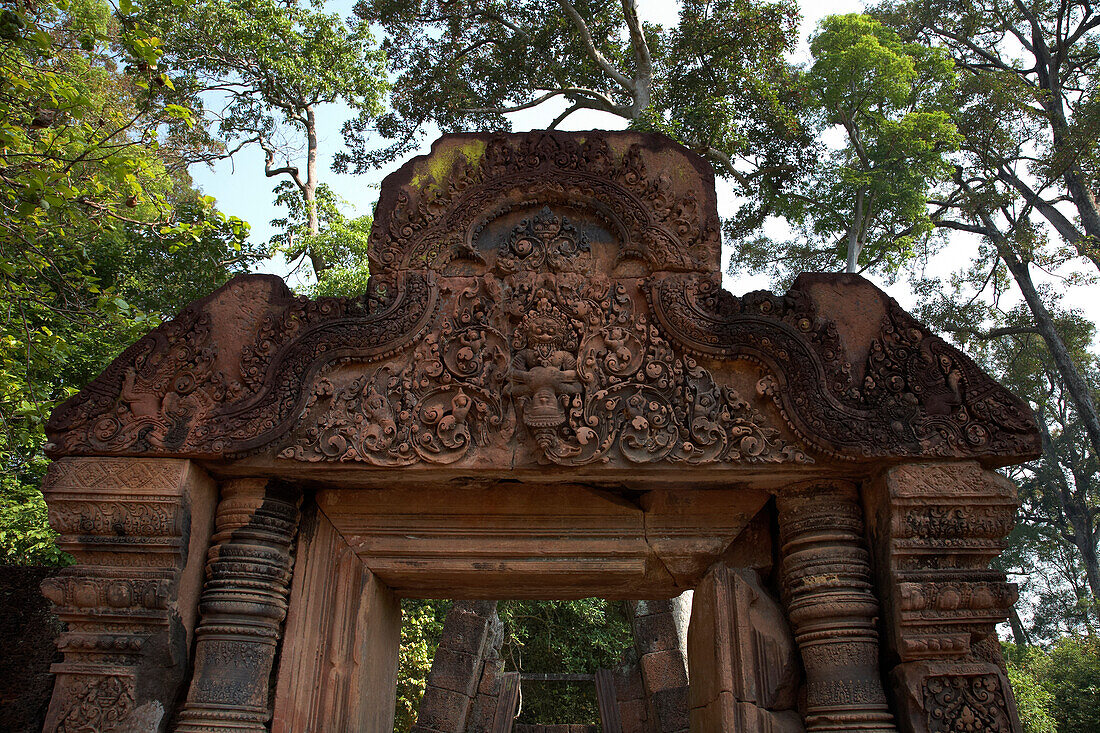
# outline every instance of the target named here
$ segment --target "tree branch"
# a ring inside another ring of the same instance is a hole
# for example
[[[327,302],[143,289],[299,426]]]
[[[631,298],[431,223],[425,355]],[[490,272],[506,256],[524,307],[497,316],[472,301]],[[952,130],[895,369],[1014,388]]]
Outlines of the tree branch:
[[[569,0],[556,0],[569,17],[576,28],[589,54],[598,65],[621,86],[633,95],[635,90],[631,81],[611,64],[596,47],[586,23]]]

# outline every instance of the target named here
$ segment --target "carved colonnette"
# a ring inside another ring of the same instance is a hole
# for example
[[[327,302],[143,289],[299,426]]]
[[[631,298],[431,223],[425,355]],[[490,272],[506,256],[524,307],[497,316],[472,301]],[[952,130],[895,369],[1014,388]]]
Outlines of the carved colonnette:
[[[928,463],[904,465],[888,469],[871,484],[867,498],[879,583],[884,602],[892,693],[901,716],[899,726],[904,733],[937,733],[967,728],[995,733],[1020,733],[1020,724],[994,627],[1005,620],[1016,597],[1016,585],[1007,583],[1003,573],[989,569],[989,563],[1004,549],[1004,539],[1012,528],[1017,505],[1015,488],[1007,479],[974,463]]]
[[[300,495],[296,488],[261,479],[235,479],[222,483],[213,542],[208,554],[206,578],[199,606],[201,617],[196,633],[195,660],[190,689],[174,730],[178,733],[211,733],[216,731],[267,732],[271,713],[268,685],[286,611],[291,571],[290,545],[298,525]]]
[[[78,561],[41,586],[67,628],[57,643],[65,659],[52,667],[57,678],[44,730],[53,733],[84,731],[163,731],[189,667],[188,662],[204,553],[211,531],[215,498],[215,483],[190,460],[124,458],[64,458],[51,464],[44,485],[52,527],[59,533],[58,545]]]
[[[805,667],[805,725],[807,731],[896,731],[879,672],[878,600],[875,594],[857,486],[843,482],[815,482],[792,487],[777,496],[781,544],[780,553],[783,593],[787,612]]]

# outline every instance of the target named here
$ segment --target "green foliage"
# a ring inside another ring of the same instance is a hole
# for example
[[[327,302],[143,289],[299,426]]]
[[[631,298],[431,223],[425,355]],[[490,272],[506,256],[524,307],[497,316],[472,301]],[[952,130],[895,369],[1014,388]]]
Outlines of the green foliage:
[[[285,3],[274,0],[204,0],[184,3],[177,0],[147,0],[143,4],[142,20],[157,28],[164,40],[165,62],[171,65],[176,92],[186,105],[199,111],[198,123],[215,127],[221,141],[259,143],[274,152],[283,141],[285,150],[292,150],[304,129],[307,114],[319,105],[340,102],[369,116],[381,112],[380,102],[385,86],[382,54],[375,48],[367,25],[347,23],[337,14],[323,12],[324,2]]]
[[[625,652],[633,649],[631,626],[620,604],[600,599],[590,598],[574,601],[508,601],[499,603],[499,613],[507,634],[501,651],[508,668],[528,672],[563,673],[594,673],[597,669],[619,667]],[[593,684],[542,683],[524,685],[523,708],[520,723],[599,723]]]
[[[424,692],[427,678],[451,602],[438,600],[403,599],[401,603],[402,619],[400,652],[397,677],[394,733],[407,733],[415,723],[420,702]]]
[[[1053,693],[1042,686],[1036,676],[1035,668],[1041,663],[1043,654],[1036,648],[1017,648],[1010,644],[1006,644],[1006,656],[1008,660],[1008,675],[1025,733],[1058,733],[1057,725],[1052,713],[1055,700]]]
[[[961,142],[950,116],[954,69],[944,53],[918,44],[902,43],[895,32],[866,15],[827,16],[811,41],[813,64],[803,80],[806,88],[805,115],[821,140],[838,140],[782,196],[776,210],[796,228],[796,240],[782,243],[754,237],[740,239],[740,250],[731,263],[731,270],[770,271],[777,279],[788,280],[800,271],[833,270],[847,259],[849,271],[871,270],[890,274],[913,255],[916,242],[928,235],[933,226],[928,209],[929,189],[952,172],[947,155]]]
[[[391,109],[377,119],[355,119],[344,128],[349,150],[336,160],[343,170],[364,171],[413,150],[434,125],[445,131],[509,129],[506,111],[532,108],[553,100],[566,103],[565,111],[548,126],[555,127],[579,109],[599,110],[625,119],[633,130],[660,130],[712,160],[718,173],[733,184],[744,205],[728,223],[732,231],[748,232],[771,212],[778,190],[812,157],[814,146],[799,123],[799,79],[784,58],[797,42],[798,7],[790,0],[686,0],[680,4],[679,24],[668,28],[639,21],[635,2],[611,3],[564,0],[457,0],[363,0],[355,11],[365,23],[376,24],[386,32],[383,48],[397,74],[390,97]],[[371,151],[367,141],[374,133],[394,142]]]
[[[1059,733],[1092,733],[1100,728],[1100,640],[1095,637],[1079,638],[1068,637],[1059,640],[1047,650],[1031,647],[1024,649],[1006,644],[1010,678],[1026,730],[1030,733],[1047,733],[1055,730]]]
[[[163,33],[166,60],[173,67],[175,95],[180,104],[199,110],[197,129],[206,134],[207,160],[231,157],[246,146],[258,146],[265,155],[264,172],[267,178],[284,178],[276,192],[278,204],[294,190],[300,196],[308,238],[287,229],[282,253],[308,257],[318,278],[333,264],[325,259],[325,247],[337,243],[320,239],[320,215],[319,126],[318,117],[341,107],[367,121],[381,113],[381,98],[387,86],[383,55],[374,45],[368,23],[346,22],[337,14],[324,13],[324,0],[298,3],[273,0],[204,0],[194,3],[171,0],[147,0],[143,17]],[[342,287],[351,287],[357,280],[346,267],[335,277]],[[347,235],[333,232],[329,240]]]
[[[288,209],[288,215],[271,221],[280,230],[270,241],[273,251],[283,253],[290,262],[298,260],[307,253],[325,263],[325,268],[316,274],[318,280],[308,291],[311,297],[334,296],[356,296],[366,292],[369,273],[367,257],[368,243],[373,217],[366,215],[349,219],[340,210],[341,205],[347,203],[340,200],[325,183],[317,188],[315,207],[319,232],[315,234],[311,232],[306,204],[299,190],[287,180],[277,185],[275,203]]]
[[[180,151],[171,144],[191,124],[191,114],[166,100],[171,84],[159,67],[161,41],[135,18],[136,5],[123,2],[117,11],[99,0],[59,0],[28,5],[8,4],[0,13],[0,213],[0,463],[0,562],[59,562],[37,487],[44,469],[44,423],[52,407],[97,374],[118,351],[179,306],[182,300],[246,267],[254,256],[241,245],[248,225],[214,210],[213,201],[195,195],[178,163]],[[177,269],[176,264],[201,265],[201,274]]]

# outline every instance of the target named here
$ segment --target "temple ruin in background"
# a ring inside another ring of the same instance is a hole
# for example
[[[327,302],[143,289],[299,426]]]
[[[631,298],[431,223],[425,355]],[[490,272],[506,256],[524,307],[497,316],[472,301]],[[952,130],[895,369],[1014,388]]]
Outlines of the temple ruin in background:
[[[720,234],[712,171],[700,158],[659,135],[537,132],[523,135],[449,135],[385,180],[372,231],[369,291],[355,298],[296,298],[277,276],[240,276],[137,342],[51,417],[47,493],[51,522],[78,563],[42,586],[66,625],[46,731],[391,731],[402,597],[666,600],[695,588],[688,642],[688,692],[678,724],[698,733],[746,731],[1021,731],[994,627],[1008,615],[1016,590],[990,567],[1014,521],[1015,487],[992,470],[1037,456],[1040,444],[1030,409],[867,281],[852,275],[804,274],[784,296],[759,291],[737,298],[720,288]],[[508,731],[512,723],[484,705],[469,730]]]

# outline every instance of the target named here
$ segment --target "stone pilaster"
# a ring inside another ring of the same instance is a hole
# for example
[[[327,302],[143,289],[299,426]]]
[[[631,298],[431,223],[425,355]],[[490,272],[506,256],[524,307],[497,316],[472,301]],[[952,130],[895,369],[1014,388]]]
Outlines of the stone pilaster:
[[[1012,528],[1017,504],[1015,488],[1008,480],[971,462],[911,464],[889,469],[871,484],[866,498],[878,571],[878,582],[885,608],[887,653],[892,691],[903,733],[937,733],[964,729],[1003,733],[1019,733],[1020,725],[994,626],[1007,618],[1017,592],[1000,571],[989,570],[989,564],[1004,548],[1004,538]]]
[[[857,487],[844,482],[817,482],[795,486],[777,496],[780,531],[784,599],[806,673],[805,726],[807,731],[895,731],[879,672],[878,603],[873,591],[869,556],[864,544],[863,522]]]
[[[41,585],[44,594],[55,604],[57,614],[67,627],[57,642],[64,659],[52,667],[56,680],[44,728],[47,733],[66,731],[163,731],[188,669],[188,655],[201,582],[202,558],[210,537],[216,488],[213,481],[189,460],[132,458],[63,458],[51,464],[43,486],[52,527],[59,533],[58,545],[78,561]]]
[[[176,728],[177,733],[210,733],[218,731],[265,733],[271,714],[268,685],[285,614],[291,571],[290,547],[298,524],[300,498],[296,489],[257,479],[236,479],[223,483],[216,518],[216,529],[209,555],[205,582],[200,603],[201,620],[197,630],[194,671],[188,696]]]
[[[804,733],[802,721],[795,709],[801,673],[796,646],[780,603],[769,595],[755,569],[734,569],[718,562],[695,589],[688,640],[690,671],[691,729],[693,733],[734,733],[740,731],[767,731],[771,733]]]

